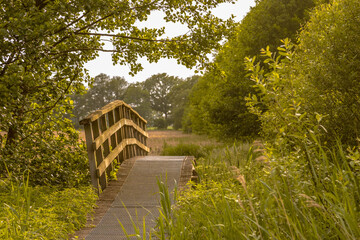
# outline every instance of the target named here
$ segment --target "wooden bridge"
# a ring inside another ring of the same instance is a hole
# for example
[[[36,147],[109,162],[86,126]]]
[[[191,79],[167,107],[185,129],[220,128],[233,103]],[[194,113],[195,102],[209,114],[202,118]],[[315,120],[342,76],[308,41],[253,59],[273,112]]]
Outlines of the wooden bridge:
[[[88,221],[87,227],[76,233],[79,239],[93,240],[102,239],[128,239],[125,235],[124,230],[129,234],[135,234],[133,223],[140,225],[139,232],[143,234],[143,227],[145,223],[146,236],[155,226],[159,211],[159,199],[157,179],[167,182],[170,192],[174,189],[176,181],[181,189],[190,180],[192,173],[192,157],[184,156],[147,156],[150,150],[146,145],[148,136],[146,129],[146,121],[128,105],[122,101],[114,101],[80,121],[80,125],[84,124],[92,185],[99,195],[98,207],[95,211],[95,217],[92,221]],[[114,168],[120,168],[117,172],[117,180],[111,181]]]

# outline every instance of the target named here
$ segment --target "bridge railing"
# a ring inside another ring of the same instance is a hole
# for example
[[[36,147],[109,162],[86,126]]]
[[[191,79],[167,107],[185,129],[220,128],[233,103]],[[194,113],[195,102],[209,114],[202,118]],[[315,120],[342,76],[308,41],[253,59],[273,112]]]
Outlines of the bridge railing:
[[[146,125],[147,121],[144,119],[128,105],[122,101],[117,100],[92,113],[88,116],[80,121],[80,124],[84,126],[90,169],[91,180],[92,184],[98,193],[106,187],[110,173],[113,169],[114,161],[120,164],[126,159],[137,156],[148,155],[149,149],[146,145],[148,135],[146,131]]]

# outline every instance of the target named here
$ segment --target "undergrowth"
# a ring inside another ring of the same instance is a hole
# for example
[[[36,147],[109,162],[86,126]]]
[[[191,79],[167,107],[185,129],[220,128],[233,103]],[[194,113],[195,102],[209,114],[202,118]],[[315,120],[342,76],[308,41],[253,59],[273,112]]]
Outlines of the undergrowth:
[[[197,158],[203,157],[215,146],[202,146],[194,144],[190,144],[180,143],[174,146],[169,145],[165,142],[164,141],[163,150],[161,154],[163,156],[193,156]]]
[[[69,234],[72,234],[76,230],[84,226],[86,222],[86,215],[92,212],[97,197],[93,190],[89,187],[84,187],[63,189],[59,189],[42,186],[38,186],[34,187],[29,185],[29,181],[22,182],[14,180],[6,179],[0,181],[0,239],[68,239]]]
[[[247,159],[239,155],[239,167],[235,167],[233,162],[229,162],[227,154],[223,154],[199,160],[197,168],[201,181],[181,193],[172,207],[171,212],[163,207],[161,211],[168,214],[160,213],[158,236],[168,236],[160,239],[305,239],[360,239],[359,178],[359,150],[344,150],[340,144],[335,149],[325,149],[321,145],[307,152],[294,152],[286,156],[277,155],[275,151],[267,148],[268,155],[266,161],[255,160],[251,149]],[[319,161],[311,173],[306,163],[306,156]]]

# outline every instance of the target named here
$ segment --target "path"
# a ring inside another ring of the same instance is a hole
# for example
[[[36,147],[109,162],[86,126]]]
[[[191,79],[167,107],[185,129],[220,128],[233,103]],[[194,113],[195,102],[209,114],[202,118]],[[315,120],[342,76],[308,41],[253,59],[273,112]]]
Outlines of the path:
[[[148,233],[150,229],[155,227],[156,223],[155,221],[158,216],[159,198],[157,180],[160,177],[164,182],[166,175],[169,189],[172,192],[177,181],[182,188],[191,177],[191,157],[159,156],[147,156],[145,157],[139,157],[127,160],[120,170],[118,174],[119,179],[105,190],[103,194],[107,195],[101,204],[109,205],[107,211],[103,213],[100,221],[96,223],[96,227],[88,230],[85,235],[85,240],[93,240],[110,239],[108,240],[127,239],[118,221],[119,220],[123,224],[128,234],[135,234],[132,222],[129,216],[140,226],[140,230],[142,233],[142,223],[144,215],[145,219],[146,232]]]

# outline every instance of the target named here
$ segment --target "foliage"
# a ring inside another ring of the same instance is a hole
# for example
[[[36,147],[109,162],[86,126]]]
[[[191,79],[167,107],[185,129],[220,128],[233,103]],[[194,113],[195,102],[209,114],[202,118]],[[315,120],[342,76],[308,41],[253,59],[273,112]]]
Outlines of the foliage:
[[[360,65],[360,19],[357,17],[360,13],[360,5],[359,1],[349,0],[344,1],[332,1],[332,4],[322,5],[315,10],[311,15],[311,19],[304,28],[299,37],[300,43],[296,54],[295,67],[299,76],[299,81],[303,82],[304,88],[300,95],[307,99],[306,105],[306,112],[315,112],[323,115],[322,124],[328,131],[328,139],[325,141],[330,141],[337,136],[342,137],[342,143],[357,144],[357,139],[360,135],[360,113],[359,109],[360,101],[360,87],[359,83]]]
[[[149,92],[150,98],[150,103],[153,110],[162,114],[160,118],[164,118],[165,124],[165,130],[169,123],[169,115],[171,115],[172,104],[170,92],[171,92],[173,87],[180,82],[179,78],[167,75],[166,73],[156,74],[145,80],[144,84],[144,88]]]
[[[173,128],[176,130],[182,128],[182,121],[185,109],[185,107],[187,104],[189,100],[189,95],[192,88],[196,83],[200,77],[201,76],[195,75],[193,76],[188,78],[180,81],[178,84],[172,87],[170,94],[172,113],[171,118],[172,118]]]
[[[307,10],[314,6],[313,0],[284,0],[280,1],[276,0],[263,0],[257,2],[256,6],[251,9],[237,28],[234,35],[223,47],[216,56],[214,63],[214,68],[210,70],[201,78],[191,94],[190,103],[185,120],[187,130],[192,130],[196,132],[203,132],[210,128],[207,133],[213,135],[219,138],[238,139],[244,136],[256,136],[260,130],[260,126],[257,116],[247,110],[245,98],[250,93],[257,94],[251,86],[255,84],[247,78],[244,62],[244,58],[249,55],[257,55],[260,49],[264,46],[269,45],[271,49],[279,45],[281,39],[286,37],[295,39],[297,31],[307,18]]]
[[[126,89],[124,97],[124,102],[130,105],[134,110],[138,112],[140,116],[141,116],[148,121],[148,122],[147,126],[152,125],[153,125],[153,116],[151,107],[150,102],[150,97],[149,92],[144,89],[143,87],[143,83],[134,83],[129,85]]]
[[[44,123],[40,126],[36,125],[42,132],[33,135],[22,141],[23,145],[19,146],[15,149],[3,149],[1,167],[2,174],[7,175],[11,173],[13,178],[21,179],[25,170],[29,172],[31,184],[42,185],[58,185],[61,187],[76,187],[82,185],[87,185],[90,179],[86,150],[86,146],[84,141],[79,140],[79,132],[74,129],[70,120],[63,120],[63,122],[54,122],[55,120]],[[56,127],[61,127],[63,132],[54,133],[47,131],[55,125],[61,125]]]
[[[72,234],[76,230],[84,226],[86,222],[86,215],[92,212],[97,196],[90,187],[72,188],[60,190],[47,187],[33,187],[29,186],[29,182],[18,182],[11,180],[5,180],[0,183],[0,197],[2,205],[0,207],[0,239],[67,239],[69,234]]]
[[[167,124],[168,124],[166,120],[164,119],[166,118],[164,118],[160,116],[161,117],[156,118],[154,121],[153,126],[157,128],[155,129],[159,129],[166,130],[167,128]]]
[[[211,147],[208,146],[206,150],[204,147],[199,146],[201,145],[180,143],[175,146],[170,146],[165,143],[167,142],[164,142],[163,151],[161,154],[161,155],[166,156],[193,156],[196,158],[204,157],[206,153],[207,152],[205,151]]]
[[[80,94],[75,94],[71,96],[71,97],[74,102],[74,106],[73,113],[75,117],[73,120],[74,124],[79,127],[79,120],[86,117],[87,115],[96,110],[101,108],[107,104],[115,100],[122,100],[125,94],[126,88],[128,84],[124,78],[116,76],[111,78],[107,75],[102,73],[95,77],[90,89],[88,89],[86,93],[82,95]]]
[[[360,6],[358,2],[346,1],[335,1],[331,4],[320,6],[311,14],[311,18],[307,25],[301,33],[299,39],[299,44],[294,52],[294,46],[287,40],[283,41],[284,45],[279,50],[279,55],[271,53],[268,48],[261,53],[268,58],[264,62],[272,70],[267,73],[259,64],[254,65],[255,59],[248,59],[248,68],[252,73],[252,79],[256,82],[261,99],[254,96],[248,99],[254,113],[260,116],[262,124],[263,132],[268,139],[275,139],[279,141],[292,142],[293,146],[303,143],[303,135],[316,135],[329,144],[334,144],[339,136],[344,144],[356,145],[359,134],[359,111],[357,107],[359,100],[358,85],[355,76],[359,70],[357,66],[359,62],[355,38],[359,38],[359,32],[354,30],[360,25],[356,20],[350,20],[351,14],[360,13]],[[268,109],[264,114],[259,107],[259,103],[266,105]],[[317,36],[320,40],[315,40]]]
[[[343,102],[351,87],[357,89],[353,76],[357,71],[358,54],[356,50],[346,47],[356,48],[359,22],[354,17],[359,15],[359,2],[354,0],[333,0],[330,4],[322,5],[314,10],[307,25],[301,32],[298,45],[293,45],[289,39],[283,40],[278,53],[272,53],[269,47],[261,51],[264,62],[256,62],[257,58],[247,58],[246,68],[251,71],[250,77],[255,83],[256,94],[250,95],[247,99],[250,111],[259,117],[262,127],[262,134],[266,143],[263,152],[251,148],[246,158],[235,151],[226,150],[223,154],[208,156],[198,163],[197,170],[201,181],[182,193],[170,211],[163,207],[159,219],[160,226],[159,233],[166,233],[169,239],[355,239],[360,239],[360,149],[355,139],[359,136],[356,119],[357,112],[352,105],[358,99],[358,93],[353,93],[353,102]],[[345,115],[353,121],[351,126],[341,126],[348,123]],[[264,155],[260,158],[254,158],[259,152]],[[346,110],[338,109],[341,104]],[[343,64],[346,71],[341,71]]]
[[[164,146],[171,147],[175,147],[180,144],[190,143],[193,145],[197,145],[201,146],[201,149],[209,149],[221,146],[223,144],[218,142],[213,139],[208,138],[206,135],[186,134],[180,131],[170,130],[165,130],[161,131],[148,131],[150,137],[148,139],[147,144],[151,151],[151,155],[162,155]]]
[[[177,59],[179,63],[189,67],[197,66],[205,67],[207,59],[206,55],[220,46],[219,41],[232,30],[232,20],[224,21],[211,15],[211,9],[223,2],[230,2],[230,0],[202,1],[173,1],[163,0],[147,1],[89,0],[70,1],[66,0],[51,1],[43,0],[31,1],[21,0],[17,1],[2,1],[0,9],[0,67],[0,131],[6,134],[0,145],[0,153],[2,160],[1,175],[6,175],[4,163],[8,166],[9,170],[21,176],[24,170],[41,168],[42,164],[50,165],[52,161],[58,161],[60,165],[74,161],[85,162],[85,156],[80,156],[78,143],[70,122],[64,116],[70,113],[72,102],[68,96],[75,93],[83,93],[85,88],[83,82],[92,82],[84,67],[85,63],[95,58],[100,51],[113,53],[112,58],[115,64],[129,64],[132,74],[142,69],[137,60],[143,56],[151,62],[157,62],[161,57]],[[164,33],[164,28],[148,28],[140,29],[133,24],[138,21],[145,21],[153,11],[162,11],[165,15],[164,19],[169,22],[180,22],[189,28],[188,33],[171,39],[161,39]],[[112,49],[105,49],[104,41],[110,41],[114,44]],[[32,176],[30,181],[41,182],[40,178]],[[48,175],[48,182],[53,182],[56,178]],[[63,133],[63,137],[56,136]],[[66,160],[63,156],[69,156]]]
[[[321,164],[315,169],[316,173],[326,176],[320,185],[314,185],[311,181],[311,173],[298,164],[306,161],[305,156],[294,152],[289,155],[281,156],[268,148],[268,162],[260,162],[252,158],[252,154],[248,154],[248,158],[244,158],[240,151],[233,156],[239,164],[239,168],[231,167],[226,154],[220,154],[215,157],[208,156],[198,162],[197,171],[201,181],[177,195],[176,204],[169,209],[162,204],[157,235],[166,235],[168,239],[305,239],[358,239],[360,235],[358,226],[360,217],[359,200],[359,175],[354,174],[350,167],[349,160],[354,158],[359,168],[358,153],[344,151],[341,147],[333,149],[337,153],[324,149],[319,144],[317,150],[307,152],[312,157],[320,159]],[[169,196],[166,201],[171,202]]]
[[[189,95],[189,101],[184,111],[184,115],[182,121],[183,131],[189,133],[193,132],[200,134],[210,134],[209,113],[205,110],[206,100],[210,97],[205,97],[209,92],[209,82],[201,80],[204,78],[200,78],[196,84],[192,88]]]

